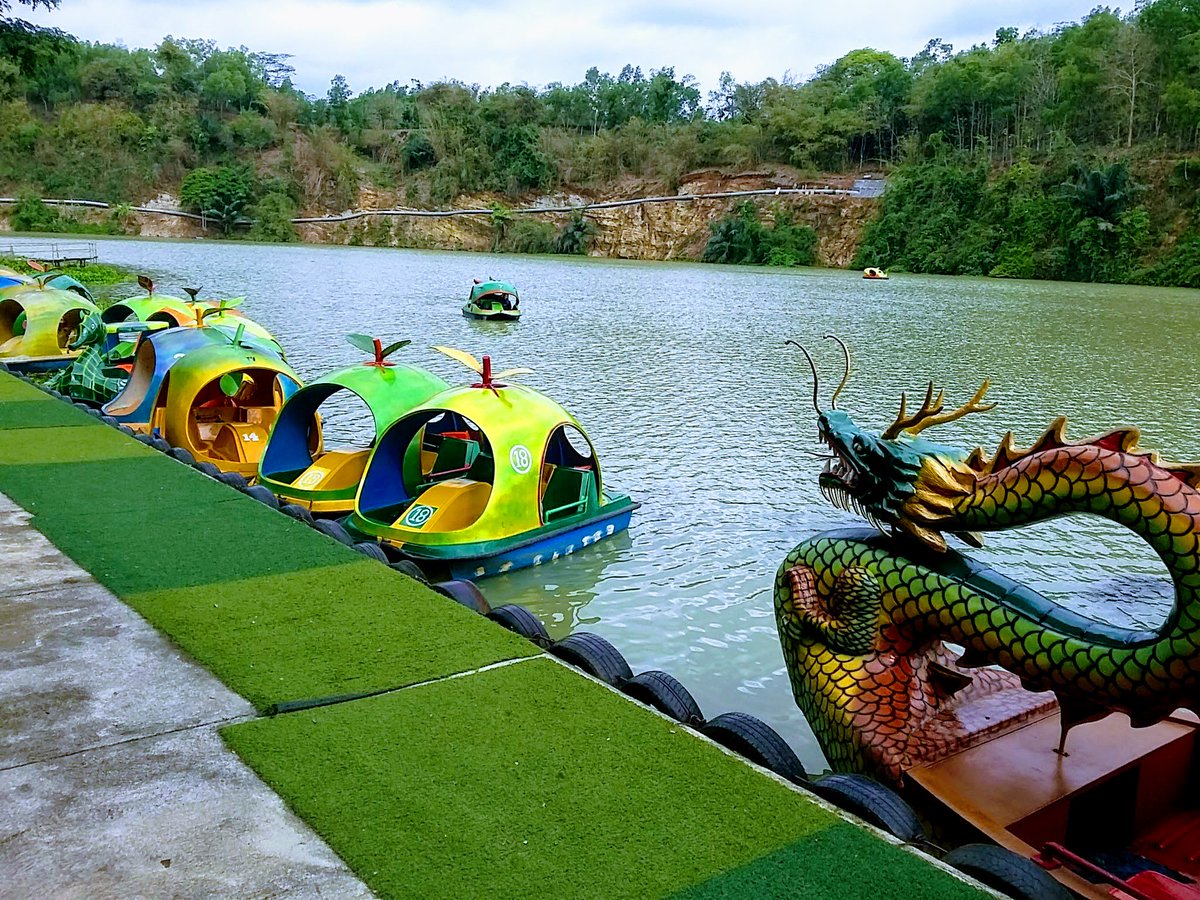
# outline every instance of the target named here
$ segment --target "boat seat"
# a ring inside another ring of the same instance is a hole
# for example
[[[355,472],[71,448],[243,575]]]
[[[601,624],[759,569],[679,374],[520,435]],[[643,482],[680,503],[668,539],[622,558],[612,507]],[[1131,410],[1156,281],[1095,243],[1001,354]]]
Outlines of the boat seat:
[[[594,473],[590,470],[557,465],[549,477],[543,496],[543,518],[546,522],[584,512],[596,496]]]
[[[423,490],[444,479],[464,475],[469,472],[473,463],[480,453],[479,442],[459,438],[444,437],[438,450],[432,470],[425,475],[425,479],[418,489]]]
[[[293,486],[300,489],[329,491],[349,488],[361,481],[370,452],[369,449],[330,450],[318,458],[292,482]]]
[[[491,455],[481,452],[472,462],[465,476],[467,478],[476,481],[491,483],[494,479],[495,471],[494,459]]]
[[[428,533],[457,531],[468,527],[478,520],[486,508],[491,492],[492,484],[461,478],[452,478],[435,483],[421,494],[413,504],[392,523],[392,527],[418,530]]]
[[[261,459],[269,434],[268,429],[258,424],[239,422],[226,422],[219,427],[208,451],[209,455],[215,458],[242,463],[255,463]]]

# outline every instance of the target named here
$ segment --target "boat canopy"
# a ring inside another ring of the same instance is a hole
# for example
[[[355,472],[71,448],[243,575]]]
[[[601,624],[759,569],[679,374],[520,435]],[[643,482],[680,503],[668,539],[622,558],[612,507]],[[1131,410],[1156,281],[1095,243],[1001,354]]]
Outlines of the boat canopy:
[[[402,415],[448,388],[445,381],[420,367],[397,364],[385,365],[359,364],[332,372],[304,386],[288,402],[278,416],[263,458],[261,470],[264,477],[274,478],[304,470],[314,462],[312,452],[320,443],[312,439],[318,409],[331,395],[346,391],[360,398],[371,412],[376,436]]]
[[[91,301],[73,291],[41,287],[36,282],[12,287],[4,292],[0,301],[0,358],[21,356],[36,357],[65,356],[86,317],[99,311]]]
[[[474,542],[499,539],[539,528],[543,523],[542,496],[549,490],[546,480],[556,467],[587,474],[587,493],[592,502],[601,497],[599,465],[581,424],[559,404],[531,388],[513,383],[499,388],[459,387],[439,394],[389,427],[381,436],[368,464],[355,508],[354,525],[377,535],[429,544],[454,544],[462,541],[462,530],[422,531],[417,517],[406,515],[403,523],[394,521],[399,513],[432,486],[421,465],[421,452],[439,434],[432,474],[446,475],[459,470],[465,479],[490,484],[490,493],[482,510],[468,524]],[[575,448],[565,434],[572,430],[586,446],[586,455]]]
[[[195,322],[196,316],[194,309],[186,300],[165,295],[149,295],[149,296],[126,299],[107,308],[102,315],[105,323],[117,323],[127,321],[166,321],[172,325],[190,324]]]
[[[476,303],[490,296],[511,296],[515,307],[519,302],[518,293],[514,286],[503,281],[490,280],[473,285],[471,291],[469,299],[471,303]]]
[[[160,331],[143,333],[135,351],[133,368],[128,382],[120,394],[103,407],[103,412],[126,422],[137,423],[149,422],[169,372],[172,368],[198,350],[212,346],[230,349],[236,330],[223,326],[208,326],[201,328],[170,328]],[[243,334],[240,349],[248,345],[250,350],[277,359],[278,353],[271,344],[251,335]]]

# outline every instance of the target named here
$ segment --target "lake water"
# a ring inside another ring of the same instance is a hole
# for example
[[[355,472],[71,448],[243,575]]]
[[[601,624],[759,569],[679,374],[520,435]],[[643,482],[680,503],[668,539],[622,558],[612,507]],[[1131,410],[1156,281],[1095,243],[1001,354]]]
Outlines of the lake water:
[[[436,343],[491,354],[498,369],[526,365],[537,373],[521,380],[555,397],[581,420],[594,442],[610,490],[629,493],[643,504],[628,533],[570,558],[480,583],[491,604],[522,602],[543,619],[554,637],[585,629],[611,639],[636,671],[665,668],[692,690],[707,717],[737,708],[761,717],[785,736],[811,771],[825,767],[820,752],[792,699],[770,605],[772,582],[780,559],[802,538],[856,519],[822,500],[816,486],[822,462],[804,454],[817,449],[808,367],[785,338],[812,348],[822,372],[823,406],[841,374],[841,351],[821,336],[836,332],[853,350],[855,371],[838,405],[879,430],[895,418],[901,390],[920,397],[930,378],[946,389],[948,407],[963,403],[989,375],[997,410],[936,428],[931,434],[944,443],[993,448],[1008,429],[1026,446],[1059,414],[1067,414],[1074,439],[1126,424],[1142,427],[1142,444],[1176,460],[1200,460],[1200,415],[1196,403],[1200,291],[899,275],[886,282],[864,282],[857,273],[339,247],[119,240],[98,240],[100,259],[150,274],[165,294],[202,286],[202,296],[246,295],[244,310],[274,332],[305,379],[361,358],[342,337],[354,331],[415,342],[402,356],[461,384],[467,371],[429,348]],[[1155,626],[1171,604],[1165,569],[1137,538],[1103,521],[1071,518],[989,537],[982,559],[1073,607],[1122,625]],[[459,313],[472,277],[497,277],[519,286],[525,318],[517,324],[473,323]]]

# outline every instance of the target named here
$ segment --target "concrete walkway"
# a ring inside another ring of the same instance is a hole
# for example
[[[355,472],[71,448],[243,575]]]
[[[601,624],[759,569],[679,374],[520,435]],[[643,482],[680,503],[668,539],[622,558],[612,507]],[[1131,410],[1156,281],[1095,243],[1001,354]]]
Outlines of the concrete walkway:
[[[187,896],[311,896],[370,897],[370,892],[317,836],[221,742],[217,727],[253,718],[253,707],[192,661],[29,526],[29,515],[0,493],[0,776],[0,894],[6,898]]]

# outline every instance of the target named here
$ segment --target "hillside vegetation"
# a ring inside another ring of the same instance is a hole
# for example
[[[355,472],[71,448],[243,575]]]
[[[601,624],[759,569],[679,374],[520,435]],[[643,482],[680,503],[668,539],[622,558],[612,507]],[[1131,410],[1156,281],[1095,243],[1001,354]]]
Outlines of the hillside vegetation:
[[[705,97],[690,76],[627,66],[616,76],[590,68],[579,83],[542,86],[399,82],[356,92],[338,75],[322,97],[296,91],[286,54],[217,48],[212,42],[166,37],[156,48],[132,50],[92,43],[13,19],[0,20],[0,185],[13,194],[139,202],[166,191],[230,231],[243,215],[254,219],[253,238],[292,240],[291,216],[352,208],[364,193],[387,192],[412,207],[446,207],[463,194],[492,193],[513,199],[554,191],[614,192],[632,177],[673,191],[692,170],[715,166],[731,172],[786,166],[800,176],[883,168],[892,174],[879,217],[869,228],[855,262],[917,271],[1200,285],[1200,0],[1154,0],[1125,16],[1105,8],[1044,34],[1000,27],[992,43],[959,51],[935,39],[909,59],[870,49],[852,51],[803,81],[738,82],[730,73]],[[741,207],[713,226],[716,247],[709,259],[803,263],[810,238],[783,220],[757,232],[755,211]],[[518,236],[531,249],[587,249],[587,224],[579,219],[571,234]],[[497,229],[510,242],[514,230],[497,203]]]

